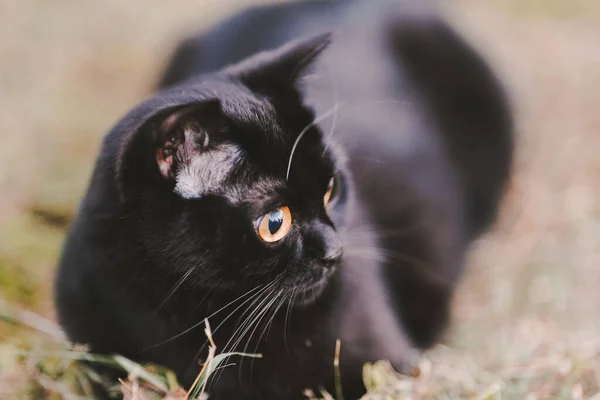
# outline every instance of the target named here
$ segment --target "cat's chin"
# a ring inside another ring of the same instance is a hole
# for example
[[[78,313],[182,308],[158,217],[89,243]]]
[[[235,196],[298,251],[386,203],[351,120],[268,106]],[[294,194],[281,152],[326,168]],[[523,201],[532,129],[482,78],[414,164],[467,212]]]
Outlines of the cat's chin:
[[[302,308],[307,307],[314,303],[321,295],[324,291],[328,281],[324,280],[313,286],[298,293],[294,297],[294,306],[298,308]]]
[[[294,296],[294,301],[293,303],[295,307],[302,308],[307,307],[316,302],[316,301],[323,293],[327,287],[329,280],[327,277],[323,277],[322,279],[315,284],[307,288],[297,292]]]

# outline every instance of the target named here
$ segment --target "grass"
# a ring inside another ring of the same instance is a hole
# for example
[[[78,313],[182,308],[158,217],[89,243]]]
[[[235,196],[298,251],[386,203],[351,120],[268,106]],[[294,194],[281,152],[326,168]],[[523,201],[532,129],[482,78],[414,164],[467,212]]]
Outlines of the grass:
[[[452,399],[600,399],[600,290],[600,160],[600,112],[600,4],[595,0],[458,0],[447,5],[448,15],[490,60],[509,87],[517,117],[518,147],[515,176],[495,231],[478,242],[471,253],[469,270],[455,298],[454,324],[444,343],[416,360],[412,376],[397,376],[385,362],[365,366],[364,377],[369,393],[366,399],[421,398]],[[95,379],[81,364],[60,356],[75,351],[57,337],[51,300],[51,283],[65,228],[84,190],[102,134],[129,108],[148,93],[175,42],[185,32],[208,25],[249,1],[222,0],[147,2],[140,0],[91,2],[33,0],[0,3],[0,160],[0,297],[3,301],[0,315],[0,398],[33,398],[68,399],[86,397],[86,380]],[[133,399],[153,390],[141,376],[133,374],[119,389]],[[169,389],[173,399],[183,398],[168,372],[149,366],[145,370]]]
[[[83,346],[72,346],[55,323],[27,310],[20,309],[0,301],[0,320],[18,327],[31,330],[35,337],[35,341],[27,341],[29,348],[15,347],[2,348],[5,358],[10,358],[9,363],[16,367],[12,373],[3,375],[0,381],[5,392],[0,394],[10,395],[20,399],[24,396],[36,398],[63,398],[67,399],[90,398],[94,396],[94,385],[98,385],[117,397],[121,396],[127,399],[148,399],[193,400],[206,398],[206,387],[209,379],[216,371],[233,365],[226,362],[233,357],[247,357],[260,358],[261,354],[251,354],[235,352],[221,353],[217,354],[217,347],[213,339],[209,322],[205,319],[205,332],[210,344],[202,368],[193,384],[187,391],[180,386],[174,373],[157,365],[141,365],[120,355],[104,355],[92,354]],[[126,374],[127,378],[115,383],[91,368],[90,364],[103,366]]]
[[[93,394],[93,384],[99,384],[112,393],[128,399],[162,399],[179,400],[204,399],[205,388],[210,376],[221,368],[233,366],[225,363],[233,356],[248,357],[261,357],[257,354],[233,353],[218,354],[208,322],[205,331],[210,343],[203,367],[191,388],[187,390],[179,386],[173,373],[156,365],[140,365],[119,355],[109,356],[91,354],[82,347],[72,347],[66,340],[59,327],[52,322],[30,311],[18,309],[5,303],[0,303],[0,320],[18,326],[34,335],[34,339],[26,339],[27,347],[2,346],[3,364],[13,364],[13,372],[3,374],[1,381],[4,395],[35,398],[66,399],[90,398]],[[576,343],[555,343],[545,352],[526,357],[521,363],[514,363],[508,368],[481,370],[476,361],[459,350],[446,346],[440,346],[428,354],[417,357],[411,375],[401,375],[395,372],[389,363],[382,361],[364,366],[363,377],[368,393],[362,400],[418,398],[463,399],[528,398],[583,399],[597,390],[600,369],[594,363],[600,356],[600,337],[579,337]],[[103,365],[127,373],[127,378],[116,384],[99,375],[84,362]],[[307,399],[334,400],[333,396],[325,392],[317,394],[307,391]],[[341,345],[338,341],[332,367],[337,368]],[[341,385],[337,382],[335,399],[343,400]],[[337,372],[336,382],[343,378]]]

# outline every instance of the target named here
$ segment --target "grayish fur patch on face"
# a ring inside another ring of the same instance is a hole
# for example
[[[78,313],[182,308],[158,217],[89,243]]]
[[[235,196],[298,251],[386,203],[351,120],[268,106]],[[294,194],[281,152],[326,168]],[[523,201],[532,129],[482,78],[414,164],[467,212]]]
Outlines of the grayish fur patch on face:
[[[229,144],[221,144],[215,149],[193,154],[189,162],[183,165],[176,175],[176,179],[175,192],[185,199],[199,198],[205,194],[219,192],[225,180],[231,171],[240,160],[241,156],[240,151],[237,146]],[[205,140],[208,145],[208,135]]]

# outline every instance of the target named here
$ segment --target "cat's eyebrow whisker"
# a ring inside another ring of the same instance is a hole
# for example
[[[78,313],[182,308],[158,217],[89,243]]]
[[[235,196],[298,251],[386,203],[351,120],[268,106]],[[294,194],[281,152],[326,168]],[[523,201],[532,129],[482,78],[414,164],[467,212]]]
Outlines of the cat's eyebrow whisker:
[[[340,106],[341,105],[337,104],[328,111],[318,117],[312,122],[304,128],[296,139],[292,148],[289,159],[286,174],[286,180],[288,180],[294,153],[298,144],[302,138],[306,133],[310,129],[324,119],[328,117],[332,114],[335,114]]]

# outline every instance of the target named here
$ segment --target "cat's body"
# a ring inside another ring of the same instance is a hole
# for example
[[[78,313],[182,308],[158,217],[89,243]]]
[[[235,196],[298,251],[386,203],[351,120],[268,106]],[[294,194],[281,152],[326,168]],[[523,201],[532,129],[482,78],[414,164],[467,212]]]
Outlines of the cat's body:
[[[219,352],[232,349],[230,338],[245,333],[236,350],[262,353],[263,359],[238,359],[211,383],[212,399],[301,399],[304,388],[334,390],[334,341],[341,339],[340,367],[346,399],[362,394],[362,363],[386,358],[399,369],[412,348],[427,348],[437,341],[446,325],[453,288],[461,273],[468,244],[492,222],[509,172],[512,147],[511,119],[500,88],[483,62],[436,16],[403,12],[382,4],[349,6],[316,1],[259,8],[242,14],[203,36],[183,43],[161,82],[165,87],[199,73],[211,72],[261,50],[277,47],[293,38],[334,30],[333,42],[325,50],[327,38],[264,55],[229,69],[225,74],[196,78],[167,90],[133,110],[107,135],[89,190],[66,245],[57,283],[57,301],[61,322],[72,340],[91,344],[94,351],[116,353],[169,366],[187,386],[199,371],[198,362],[207,352],[202,320],[242,295],[246,296],[209,319],[214,330],[232,311],[235,314],[213,333]],[[244,215],[253,213],[252,201],[261,201],[281,191],[272,207],[290,205],[295,224],[280,245],[260,244]],[[329,175],[338,172],[336,199],[323,210],[310,200],[323,195]],[[304,69],[317,56],[312,73],[287,88],[285,79]],[[190,123],[179,109],[201,102]],[[241,317],[255,317],[256,324],[236,332]],[[170,126],[180,124],[183,133],[169,143]],[[281,252],[261,265],[251,257],[270,257],[269,252]],[[276,145],[261,132],[284,136]],[[220,100],[220,107],[201,105],[214,97]],[[200,174],[214,164],[220,165],[218,173]],[[308,286],[300,302],[289,297]],[[222,109],[228,122],[214,117]],[[316,117],[318,123],[299,137]]]

